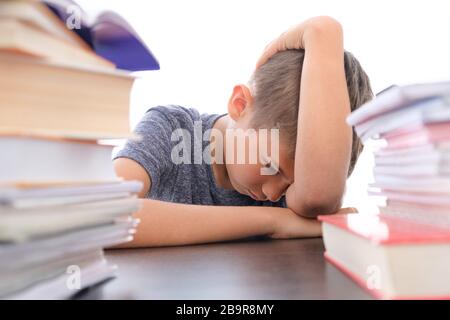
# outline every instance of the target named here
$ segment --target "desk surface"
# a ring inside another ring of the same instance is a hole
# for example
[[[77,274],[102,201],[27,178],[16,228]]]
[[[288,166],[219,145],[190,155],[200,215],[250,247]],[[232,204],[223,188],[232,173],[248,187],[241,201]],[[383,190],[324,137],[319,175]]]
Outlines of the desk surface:
[[[324,250],[322,239],[287,240],[264,240],[201,245],[193,246],[144,249],[106,250],[106,257],[110,262],[118,265],[118,277],[88,290],[78,297],[82,299],[370,299],[369,295],[335,268],[324,260],[323,254]]]

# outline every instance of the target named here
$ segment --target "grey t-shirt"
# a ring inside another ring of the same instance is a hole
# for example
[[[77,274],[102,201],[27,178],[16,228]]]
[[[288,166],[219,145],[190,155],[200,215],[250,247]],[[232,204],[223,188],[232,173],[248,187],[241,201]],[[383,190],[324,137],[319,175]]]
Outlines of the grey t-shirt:
[[[151,178],[152,183],[151,190],[145,197],[163,201],[190,204],[232,206],[269,206],[286,207],[285,196],[277,202],[263,201],[257,201],[234,190],[221,188],[216,185],[210,161],[205,157],[209,152],[202,153],[201,164],[196,164],[195,157],[199,155],[199,145],[202,152],[209,144],[209,136],[207,132],[222,115],[214,114],[201,114],[195,109],[172,105],[154,107],[149,109],[135,128],[135,133],[143,138],[139,141],[129,140],[121,150],[115,155],[114,159],[122,157],[131,159],[139,163],[147,172]],[[190,163],[175,164],[172,160],[171,156],[173,148],[180,145],[181,138],[176,134],[177,139],[171,139],[172,133],[177,129],[185,129],[190,135],[191,146]],[[200,126],[202,131],[198,135]]]

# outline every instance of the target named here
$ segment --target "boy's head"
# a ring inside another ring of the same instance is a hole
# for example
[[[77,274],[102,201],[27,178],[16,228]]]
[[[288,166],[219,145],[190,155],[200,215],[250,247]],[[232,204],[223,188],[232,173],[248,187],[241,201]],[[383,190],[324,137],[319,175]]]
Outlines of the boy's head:
[[[279,129],[280,138],[279,167],[284,173],[284,179],[278,178],[277,182],[274,177],[262,177],[258,183],[253,179],[246,179],[243,169],[250,175],[256,172],[251,172],[250,167],[245,168],[234,165],[227,166],[230,181],[241,187],[239,191],[243,193],[241,189],[249,189],[260,199],[268,198],[273,201],[277,200],[283,194],[289,183],[292,183],[296,143],[301,74],[304,58],[304,50],[288,50],[277,53],[273,56],[263,65],[254,72],[247,86],[241,85],[235,87],[228,104],[229,115],[236,123],[235,127],[240,128],[268,129],[275,128]],[[346,79],[350,101],[351,111],[355,110],[373,97],[369,79],[356,58],[350,52],[345,52],[344,56]],[[353,129],[353,138],[350,164],[347,177],[351,174],[358,158],[363,149],[363,145]],[[271,186],[263,186],[268,180],[272,181]]]

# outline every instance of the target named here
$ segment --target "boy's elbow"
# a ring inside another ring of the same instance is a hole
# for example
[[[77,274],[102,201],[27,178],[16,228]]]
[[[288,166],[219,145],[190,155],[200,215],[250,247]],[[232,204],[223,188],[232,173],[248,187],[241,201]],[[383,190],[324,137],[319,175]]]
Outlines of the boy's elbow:
[[[288,207],[300,216],[307,218],[316,218],[320,215],[327,215],[336,213],[341,208],[343,200],[343,195],[335,196],[329,196],[325,197],[322,195],[311,195],[306,197],[301,201],[294,201],[291,205],[288,201]]]

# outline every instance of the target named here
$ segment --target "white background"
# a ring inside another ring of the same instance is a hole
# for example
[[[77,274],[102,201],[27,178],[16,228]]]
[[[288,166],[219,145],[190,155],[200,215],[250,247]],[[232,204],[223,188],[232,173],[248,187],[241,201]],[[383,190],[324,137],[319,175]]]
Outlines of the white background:
[[[450,0],[430,0],[426,1],[386,0],[368,1],[358,0],[329,1],[281,0],[191,0],[187,1],[175,0],[146,1],[140,0],[78,0],[79,5],[94,15],[101,9],[114,9],[128,20],[158,59],[162,70],[142,73],[133,88],[131,110],[131,124],[135,125],[149,107],[160,104],[177,104],[198,109],[203,112],[214,113],[226,113],[226,105],[233,86],[239,83],[246,83],[264,46],[292,25],[315,15],[331,15],[343,24],[345,39],[345,48],[353,53],[359,60],[371,79],[373,90],[377,92],[392,84],[444,80],[450,80]],[[362,211],[373,211],[373,204],[366,198],[366,185],[371,179],[372,161],[370,144],[361,156],[356,169],[348,182],[345,204],[356,206]]]

